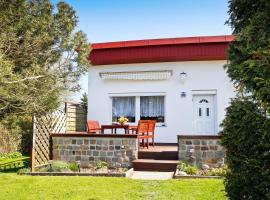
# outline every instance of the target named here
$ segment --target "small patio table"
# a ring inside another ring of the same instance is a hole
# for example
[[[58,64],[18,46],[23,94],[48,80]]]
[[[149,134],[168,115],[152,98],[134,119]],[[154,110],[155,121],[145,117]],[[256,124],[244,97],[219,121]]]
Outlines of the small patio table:
[[[125,130],[125,134],[128,134],[129,132],[129,125],[120,125],[115,124],[111,125],[101,125],[101,134],[104,134],[104,130],[107,129],[111,129],[111,133],[114,134],[112,133],[116,134],[116,130],[119,129],[123,129]]]

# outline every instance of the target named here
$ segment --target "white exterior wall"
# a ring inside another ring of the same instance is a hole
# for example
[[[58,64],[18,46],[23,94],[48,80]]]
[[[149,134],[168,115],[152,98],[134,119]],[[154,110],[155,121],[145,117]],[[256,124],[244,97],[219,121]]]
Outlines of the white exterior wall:
[[[231,98],[235,95],[233,86],[226,74],[223,67],[227,61],[190,61],[188,62],[172,62],[154,63],[132,64],[94,66],[90,67],[89,72],[88,93],[89,91],[88,114],[88,119],[93,119],[97,120],[102,124],[111,124],[112,120],[112,110],[111,97],[115,94],[126,96],[127,95],[134,96],[144,94],[145,96],[155,93],[165,93],[165,127],[157,127],[155,133],[155,142],[172,143],[177,143],[177,135],[182,134],[194,134],[192,122],[193,118],[193,106],[192,99],[194,90],[207,94],[210,92],[216,93],[215,100],[216,111],[215,134],[220,130],[219,125],[225,117],[225,110]],[[170,79],[157,81],[144,81],[106,80],[102,80],[99,75],[100,72],[133,71],[151,71],[153,70],[172,70],[173,74]],[[188,74],[185,83],[181,82],[179,75],[182,71]],[[180,97],[181,92],[186,92],[186,98]]]

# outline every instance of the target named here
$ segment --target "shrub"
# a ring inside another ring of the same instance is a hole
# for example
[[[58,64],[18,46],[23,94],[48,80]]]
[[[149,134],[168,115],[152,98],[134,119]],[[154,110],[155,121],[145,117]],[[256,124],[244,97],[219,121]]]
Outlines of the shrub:
[[[0,118],[0,152],[5,153],[13,152],[16,151],[20,151],[24,153],[25,154],[29,154],[31,149],[32,141],[32,121],[31,116],[27,115],[23,116],[24,115],[17,116],[13,115],[10,115],[1,117]]]
[[[228,166],[230,170],[227,174],[226,177],[225,187],[230,199],[270,199],[270,168],[269,170],[270,162],[270,119],[263,113],[258,104],[245,98],[245,99],[234,99],[227,111],[226,117],[222,124],[223,128],[223,133],[222,143],[226,149],[226,158]]]
[[[183,171],[190,175],[196,175],[198,172],[198,168],[195,166],[188,165],[188,164],[184,162],[180,162],[177,166],[177,168],[181,171]]]
[[[179,162],[179,165],[178,163],[177,167],[180,171],[184,171],[188,164],[184,162]]]
[[[100,161],[96,163],[96,169],[107,169],[108,167],[108,163],[106,162]]]
[[[78,172],[80,168],[79,164],[75,162],[71,162],[73,163],[69,163],[69,169],[74,172]]]
[[[63,172],[68,171],[69,167],[69,164],[63,161],[51,161],[53,162],[46,167],[46,168],[48,172]]]
[[[196,175],[198,171],[198,168],[195,166],[190,166],[190,165],[186,167],[184,171],[188,174],[192,175]]]
[[[0,152],[7,153],[17,151],[19,150],[19,146],[21,141],[20,129],[17,125],[17,123],[13,122],[8,124],[4,124],[3,122],[4,121],[0,122]]]
[[[47,166],[43,166],[35,168],[35,171],[38,172],[49,172],[47,171],[51,172],[47,169],[51,169]]]
[[[31,172],[31,169],[29,168],[22,168],[18,170],[17,173],[19,174]]]
[[[227,173],[228,169],[228,168],[229,167],[225,166],[221,168],[212,168],[207,171],[204,175],[209,176],[220,176],[225,177]]]

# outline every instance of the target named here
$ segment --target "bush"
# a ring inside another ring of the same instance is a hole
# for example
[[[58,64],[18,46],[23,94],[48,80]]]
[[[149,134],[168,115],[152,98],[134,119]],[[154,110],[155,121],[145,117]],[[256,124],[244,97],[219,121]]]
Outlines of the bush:
[[[228,169],[228,168],[229,167],[225,166],[221,168],[211,168],[203,175],[210,176],[218,176],[225,177],[227,173]]]
[[[46,168],[48,172],[64,172],[68,171],[69,167],[69,164],[63,161],[51,161],[53,162],[46,167]]]
[[[16,123],[12,123],[7,125],[0,122],[0,152],[5,153],[7,153],[16,151],[20,150],[19,145],[20,147],[21,137],[20,132],[21,130],[17,127]]]
[[[184,171],[185,167],[186,168],[188,164],[184,162],[179,162],[178,166],[177,164],[177,169],[181,170],[179,171]]]
[[[108,163],[106,162],[100,161],[96,163],[96,169],[107,169],[108,167]]]
[[[78,172],[80,168],[79,164],[75,162],[71,163],[69,163],[69,169],[74,172]]]
[[[195,166],[187,166],[184,171],[188,174],[192,175],[196,175],[198,171],[198,168]]]
[[[32,121],[31,116],[27,115],[23,116],[8,115],[10,116],[1,116],[0,119],[0,152],[5,153],[13,152],[16,151],[20,151],[25,154],[30,154],[32,142]]]
[[[177,168],[181,171],[183,171],[190,175],[196,175],[198,172],[198,168],[195,166],[188,165],[188,164],[184,162],[180,162],[177,166]]]
[[[227,111],[226,117],[222,124],[223,130],[222,135],[223,133],[222,143],[225,147],[227,151],[226,156],[227,163],[230,171],[227,173],[225,185],[226,190],[230,199],[270,199],[270,142],[270,120],[259,107],[259,105],[245,98],[245,99],[234,99]]]
[[[31,169],[29,168],[22,168],[17,171],[18,174],[27,173],[31,172]]]

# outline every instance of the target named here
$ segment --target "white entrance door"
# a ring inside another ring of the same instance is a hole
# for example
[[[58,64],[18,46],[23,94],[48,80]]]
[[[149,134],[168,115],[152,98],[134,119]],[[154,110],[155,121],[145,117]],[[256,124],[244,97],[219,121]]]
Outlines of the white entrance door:
[[[200,134],[215,134],[215,112],[214,95],[194,95],[193,98],[193,125],[195,133]]]

